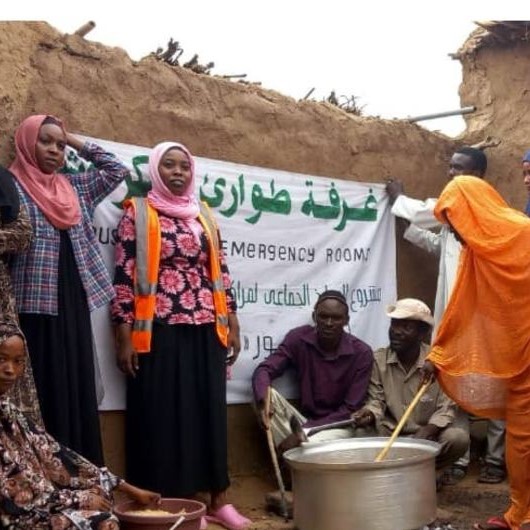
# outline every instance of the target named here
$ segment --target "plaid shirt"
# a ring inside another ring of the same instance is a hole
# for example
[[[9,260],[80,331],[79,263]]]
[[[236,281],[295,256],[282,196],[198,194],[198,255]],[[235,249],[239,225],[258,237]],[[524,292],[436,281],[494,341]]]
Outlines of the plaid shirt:
[[[114,295],[111,279],[100,253],[92,222],[95,207],[129,174],[128,169],[112,154],[105,151],[97,145],[87,142],[79,153],[81,157],[93,163],[95,167],[85,172],[67,176],[78,195],[82,217],[80,223],[68,229],[78,269],[86,293],[90,311],[102,306],[109,302]],[[48,220],[16,181],[22,203],[29,213],[34,233],[29,252],[16,255],[12,265],[12,281],[19,313],[34,313],[58,315],[58,269],[60,242],[60,232]]]

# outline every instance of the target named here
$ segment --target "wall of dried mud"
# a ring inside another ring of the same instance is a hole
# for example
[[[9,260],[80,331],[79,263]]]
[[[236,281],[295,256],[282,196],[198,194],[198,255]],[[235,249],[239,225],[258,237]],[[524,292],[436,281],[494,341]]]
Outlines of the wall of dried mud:
[[[463,67],[463,82],[460,88],[462,106],[474,105],[477,109],[476,113],[466,116],[466,142],[480,142],[489,136],[501,142],[498,146],[487,150],[489,165],[487,178],[501,193],[513,207],[522,209],[526,203],[527,195],[522,183],[521,160],[524,152],[530,148],[530,66],[530,42],[520,41],[492,47],[483,47],[462,55],[461,60]]]
[[[31,113],[54,114],[64,119],[69,130],[87,135],[125,143],[149,146],[166,139],[181,140],[197,155],[253,165],[356,181],[381,182],[390,176],[402,178],[410,195],[420,198],[437,195],[445,183],[447,162],[455,143],[442,135],[431,133],[416,125],[395,121],[355,117],[327,104],[309,101],[298,102],[273,91],[194,73],[158,62],[151,57],[134,63],[123,50],[85,41],[78,37],[62,35],[46,24],[5,22],[0,24],[0,69],[2,76],[0,87],[0,163],[7,164],[11,160],[13,132],[20,120]],[[256,472],[268,468],[263,437],[259,431],[249,406],[231,406],[229,412],[230,427],[231,469],[235,474]],[[437,266],[437,261],[402,241],[398,234],[398,273],[399,295],[421,298],[432,304]],[[102,424],[107,460],[111,467],[119,472],[123,472],[123,417],[121,413],[105,413]]]

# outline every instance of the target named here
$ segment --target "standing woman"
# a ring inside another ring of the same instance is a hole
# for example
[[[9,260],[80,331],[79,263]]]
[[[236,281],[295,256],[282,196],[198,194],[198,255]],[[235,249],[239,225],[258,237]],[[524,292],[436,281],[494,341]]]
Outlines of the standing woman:
[[[149,170],[152,186],[147,198],[128,202],[119,226],[116,253],[115,285],[116,297],[111,307],[113,320],[117,327],[118,365],[129,376],[127,386],[127,475],[129,480],[161,492],[163,496],[189,497],[204,491],[211,493],[210,516],[226,527],[237,530],[246,528],[250,522],[227,503],[226,492],[229,485],[227,454],[226,366],[236,360],[240,350],[239,331],[235,302],[231,294],[229,272],[219,244],[219,233],[208,209],[195,197],[194,160],[189,151],[180,143],[164,142],[153,148],[149,160]]]
[[[112,283],[98,249],[92,222],[94,209],[128,174],[128,169],[112,155],[94,144],[82,141],[66,131],[61,121],[52,116],[36,115],[24,119],[15,134],[16,157],[9,169],[14,173],[21,201],[30,216],[34,237],[28,252],[14,257],[12,276],[21,326],[26,337],[45,426],[53,436],[99,466],[103,463],[94,375],[94,356],[90,315],[91,311],[109,302],[113,296]],[[56,172],[63,166],[67,145],[78,151],[81,156],[95,166],[84,173],[66,176]]]
[[[481,417],[506,420],[506,462],[510,487],[510,504],[504,515],[496,515],[474,526],[478,530],[508,529],[513,530],[530,530],[530,422],[528,416],[530,408],[530,307],[527,301],[530,288],[530,220],[521,212],[512,209],[492,186],[480,179],[470,176],[457,176],[447,185],[436,203],[435,214],[440,221],[449,225],[463,246],[456,282],[432,348],[424,366],[425,376],[435,373],[446,394],[465,410]]]
[[[32,235],[32,228],[27,212],[21,207],[17,189],[14,182],[14,177],[11,172],[0,166],[0,321],[12,326],[18,326],[18,318],[9,270],[9,263],[13,254],[26,251],[29,247]],[[30,363],[27,362],[22,377],[18,378],[11,392],[12,397],[17,406],[35,422],[41,422],[40,411]]]

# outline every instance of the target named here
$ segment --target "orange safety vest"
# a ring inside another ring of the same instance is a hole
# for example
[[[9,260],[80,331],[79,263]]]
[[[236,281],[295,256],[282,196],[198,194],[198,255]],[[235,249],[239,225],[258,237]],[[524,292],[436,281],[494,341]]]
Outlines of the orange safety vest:
[[[133,198],[123,204],[132,205],[135,212],[136,240],[136,263],[134,276],[135,310],[135,318],[132,333],[132,341],[135,351],[139,353],[148,353],[151,349],[151,342],[153,322],[156,305],[156,297],[161,247],[161,234],[158,213],[149,203],[146,198]],[[222,277],[219,255],[220,250],[217,225],[206,203],[200,202],[200,213],[198,218],[202,225],[207,237],[209,247],[210,267],[215,315],[216,331],[220,341],[226,347],[228,343],[228,314],[226,294]]]
[[[200,211],[198,218],[202,225],[208,240],[210,264],[210,273],[212,285],[213,299],[215,311],[215,316],[216,332],[222,345],[228,347],[228,335],[229,331],[228,322],[228,312],[226,292],[221,271],[219,233],[216,221],[206,203],[199,201]]]

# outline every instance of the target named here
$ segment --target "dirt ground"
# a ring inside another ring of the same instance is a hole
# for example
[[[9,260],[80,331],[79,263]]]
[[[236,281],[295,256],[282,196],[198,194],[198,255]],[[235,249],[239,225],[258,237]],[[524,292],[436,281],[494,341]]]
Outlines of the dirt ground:
[[[446,486],[438,493],[438,515],[440,523],[449,524],[455,530],[472,530],[473,523],[484,520],[494,514],[502,514],[508,503],[508,486],[506,482],[497,485],[477,484],[479,468],[478,463],[473,463],[469,472],[465,479],[455,486]],[[276,489],[273,480],[266,477],[237,477],[232,480],[231,499],[238,508],[243,513],[253,521],[252,530],[297,530],[292,521],[286,522],[280,517],[265,511],[264,496],[266,492]],[[209,524],[208,530],[223,530],[220,526]]]
[[[441,519],[447,518],[451,523],[452,527],[457,530],[471,530],[474,522],[482,521],[493,515],[501,515],[507,507],[509,499],[507,482],[495,485],[481,484],[477,483],[478,473],[478,466],[476,466],[461,483],[455,486],[447,486],[439,493],[438,503]]]

